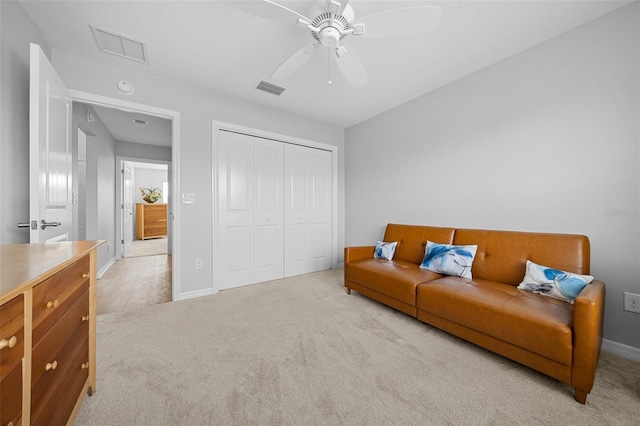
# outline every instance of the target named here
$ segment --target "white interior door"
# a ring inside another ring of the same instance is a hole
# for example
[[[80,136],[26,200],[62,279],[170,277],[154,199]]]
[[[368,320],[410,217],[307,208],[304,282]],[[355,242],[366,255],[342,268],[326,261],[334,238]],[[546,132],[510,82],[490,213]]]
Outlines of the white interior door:
[[[218,228],[216,243],[216,262],[218,289],[225,289],[253,283],[254,246],[254,184],[254,152],[253,141],[248,136],[227,132],[221,132],[218,147]]]
[[[285,150],[285,277],[322,270],[331,268],[331,220],[332,214],[331,193],[332,172],[331,165],[331,152],[307,147],[287,144]]]
[[[70,94],[62,81],[38,45],[31,43],[30,50],[30,221],[31,225],[30,238],[31,243],[68,240],[72,227],[72,184],[71,127],[72,103]]]
[[[122,237],[122,257],[126,256],[130,251],[133,240],[133,198],[132,175],[132,170],[130,165],[124,161],[122,171]]]
[[[218,287],[222,289],[282,278],[284,273],[283,175],[284,148],[282,143],[231,132],[221,132],[218,148],[218,224],[217,253]]]
[[[254,273],[253,282],[262,282],[282,278],[284,274],[284,218],[283,179],[284,147],[282,143],[258,138],[252,138],[254,142],[254,159],[255,169],[254,192],[255,196],[254,201]]]

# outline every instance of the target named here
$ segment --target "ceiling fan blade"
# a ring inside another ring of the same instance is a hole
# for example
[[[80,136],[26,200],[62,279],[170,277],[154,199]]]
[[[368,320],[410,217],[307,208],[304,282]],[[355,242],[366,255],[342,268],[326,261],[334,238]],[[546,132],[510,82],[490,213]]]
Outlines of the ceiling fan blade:
[[[250,13],[250,14],[280,22],[285,24],[296,25],[299,19],[300,19],[306,22],[311,22],[311,20],[303,15],[295,11],[270,0],[254,1],[239,1],[227,1],[226,4],[234,8]]]
[[[358,20],[357,24],[365,24],[365,32],[358,37],[375,38],[383,38],[398,37],[418,34],[433,30],[437,27],[441,11],[440,7],[434,6],[420,6],[418,7],[401,8],[380,12],[372,15],[366,16]]]
[[[336,58],[336,61],[340,70],[345,78],[354,88],[358,89],[368,84],[368,76],[360,59],[351,49],[345,54]]]
[[[270,75],[275,79],[281,80],[286,78],[298,69],[309,60],[320,44],[317,42],[313,42],[306,45],[288,58]]]

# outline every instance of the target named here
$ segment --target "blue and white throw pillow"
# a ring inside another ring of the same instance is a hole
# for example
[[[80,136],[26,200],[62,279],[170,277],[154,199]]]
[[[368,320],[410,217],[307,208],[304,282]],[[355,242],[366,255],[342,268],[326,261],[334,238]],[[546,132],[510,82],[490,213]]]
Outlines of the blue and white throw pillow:
[[[593,281],[594,277],[587,275],[580,275],[540,265],[527,260],[526,267],[526,272],[523,281],[518,286],[519,289],[536,293],[556,298],[567,302],[572,303],[577,296],[587,284]]]
[[[375,247],[374,254],[374,258],[390,260],[393,258],[397,244],[397,242],[384,242],[378,241]]]
[[[477,245],[468,245],[464,246],[460,245],[440,244],[427,241],[424,259],[421,264],[420,268],[429,270],[446,275],[456,276],[471,279],[472,275],[471,271],[474,258],[477,251]]]

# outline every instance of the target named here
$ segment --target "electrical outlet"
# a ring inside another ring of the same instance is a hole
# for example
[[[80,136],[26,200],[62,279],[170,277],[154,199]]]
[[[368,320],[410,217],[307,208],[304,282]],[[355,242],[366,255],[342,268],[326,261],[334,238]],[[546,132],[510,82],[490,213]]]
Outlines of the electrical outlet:
[[[624,310],[637,313],[640,313],[640,295],[626,292],[624,292]]]
[[[203,269],[203,259],[201,258],[196,258],[195,261],[195,268],[196,270]]]

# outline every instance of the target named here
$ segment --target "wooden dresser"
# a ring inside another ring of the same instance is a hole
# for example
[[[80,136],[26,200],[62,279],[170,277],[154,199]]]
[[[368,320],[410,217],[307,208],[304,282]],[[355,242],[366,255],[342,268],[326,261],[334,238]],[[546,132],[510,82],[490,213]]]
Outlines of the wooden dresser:
[[[82,241],[53,243],[0,245],[0,425],[59,425],[72,424],[82,402],[85,393],[91,395],[95,390],[96,330],[96,263],[97,247],[104,241]]]
[[[166,237],[167,235],[167,219],[168,215],[167,204],[158,204],[136,203],[136,238],[140,240],[151,238]]]

